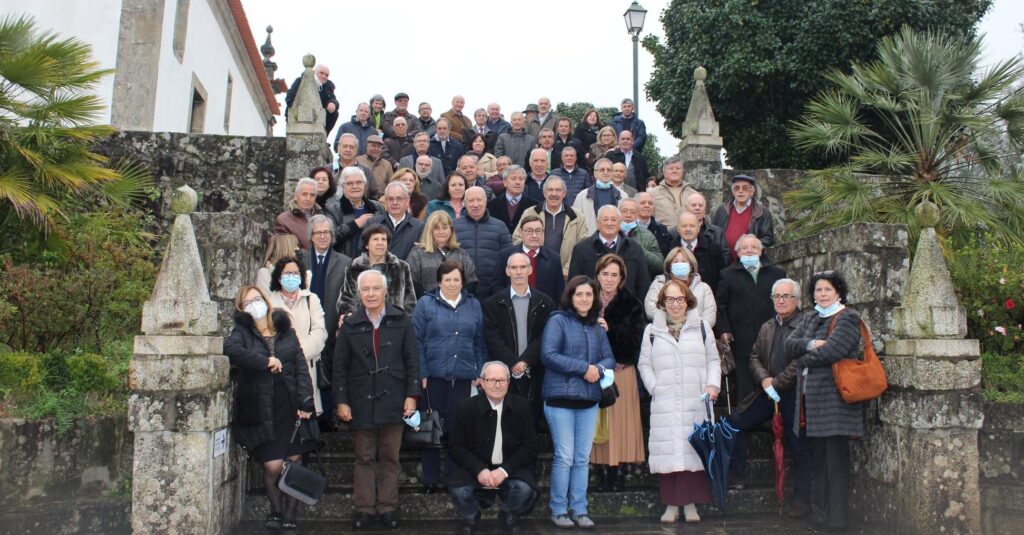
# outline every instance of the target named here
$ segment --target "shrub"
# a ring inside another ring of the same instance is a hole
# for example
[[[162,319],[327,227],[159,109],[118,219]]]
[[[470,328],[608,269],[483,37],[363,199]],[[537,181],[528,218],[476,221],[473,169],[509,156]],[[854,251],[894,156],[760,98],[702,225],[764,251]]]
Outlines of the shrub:
[[[984,236],[970,240],[968,244],[949,255],[951,272],[960,304],[967,309],[968,336],[979,340],[983,352],[1004,355],[1015,355],[1019,360],[1024,354],[1024,276],[1019,266],[1024,265],[1024,247],[1017,245],[1007,245],[1003,242]]]
[[[36,354],[21,352],[0,353],[0,386],[6,394],[18,397],[28,396],[38,392],[43,389],[46,375],[41,356]]]
[[[982,383],[986,399],[993,401],[1008,403],[1024,403],[1024,358],[1020,355],[1004,355],[996,353],[983,353],[982,358]]]
[[[67,388],[82,393],[104,393],[116,389],[119,383],[117,378],[111,374],[111,364],[109,360],[99,355],[92,353],[82,353],[70,357],[66,359],[70,380]]]

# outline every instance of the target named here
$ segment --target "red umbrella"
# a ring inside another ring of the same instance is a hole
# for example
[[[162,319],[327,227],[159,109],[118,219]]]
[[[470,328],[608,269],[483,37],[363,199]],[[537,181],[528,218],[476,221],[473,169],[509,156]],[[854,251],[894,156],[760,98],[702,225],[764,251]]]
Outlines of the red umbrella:
[[[779,516],[782,517],[782,510],[784,495],[785,469],[784,462],[784,451],[782,442],[783,430],[784,432],[782,415],[779,411],[779,404],[775,402],[772,423],[773,443],[772,445],[774,460],[775,490]]]

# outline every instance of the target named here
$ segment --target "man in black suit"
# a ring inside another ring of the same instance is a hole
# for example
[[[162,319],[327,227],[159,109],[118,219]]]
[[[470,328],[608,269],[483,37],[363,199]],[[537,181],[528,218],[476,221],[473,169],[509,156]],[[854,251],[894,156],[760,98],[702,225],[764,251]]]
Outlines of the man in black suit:
[[[608,153],[604,156],[614,163],[624,163],[627,167],[626,184],[632,186],[639,192],[646,191],[649,179],[653,178],[649,170],[647,162],[642,153],[634,150],[633,132],[624,129],[619,135],[619,147],[615,150]]]
[[[501,499],[499,518],[505,529],[515,533],[519,531],[518,518],[529,510],[537,496],[534,467],[538,446],[533,419],[528,402],[517,396],[507,396],[511,374],[507,365],[500,361],[490,361],[483,365],[478,384],[483,394],[469,398],[459,406],[457,424],[449,433],[448,452],[456,467],[447,478],[448,490],[463,522],[463,533],[473,533],[480,516],[480,509],[491,506],[497,497]]]
[[[325,132],[330,133],[339,117],[338,109],[340,105],[335,95],[335,84],[329,80],[330,70],[325,64],[319,64],[315,66],[314,71],[318,84],[318,89],[321,101],[326,113]],[[285,116],[287,117],[288,109],[292,106],[301,81],[301,76],[293,82],[286,95],[286,109]]]
[[[598,259],[605,254],[613,253],[621,256],[626,265],[626,285],[635,296],[646,295],[651,282],[643,249],[639,243],[623,234],[620,227],[621,217],[617,207],[610,205],[605,205],[598,210],[597,215],[598,230],[589,238],[578,243],[573,249],[569,267],[568,279],[581,274],[592,278],[596,277],[596,264]]]
[[[729,254],[724,245],[720,228],[709,223],[705,226],[701,225],[696,215],[688,211],[682,213],[678,220],[678,225],[673,234],[673,247],[678,246],[688,249],[692,252],[698,264],[698,272],[702,281],[709,285],[713,292],[717,290],[721,270],[729,265]]]
[[[505,268],[508,258],[517,253],[526,254],[531,263],[531,273],[528,280],[529,286],[537,289],[553,299],[560,299],[564,286],[564,279],[562,275],[561,260],[558,252],[544,246],[544,225],[542,219],[536,213],[524,216],[519,232],[522,239],[521,243],[511,246],[500,251],[495,270],[494,279],[499,286],[506,286],[510,284],[510,278]]]
[[[515,164],[506,168],[503,181],[505,188],[505,193],[490,200],[487,205],[488,212],[493,217],[505,223],[511,235],[524,212],[529,208],[535,206],[536,202],[524,195],[527,177],[525,169]]]
[[[310,289],[320,300],[323,305],[325,323],[329,335],[320,360],[316,365],[325,367],[323,377],[332,378],[332,365],[337,331],[338,315],[335,305],[339,297],[345,276],[352,259],[344,254],[333,251],[332,247],[335,229],[333,221],[325,215],[319,214],[311,217],[308,225],[312,247],[308,250],[302,251],[302,263],[311,270]],[[334,407],[333,390],[330,384],[319,384],[323,407]],[[325,410],[321,417],[321,428],[328,429],[335,428],[333,411]]]

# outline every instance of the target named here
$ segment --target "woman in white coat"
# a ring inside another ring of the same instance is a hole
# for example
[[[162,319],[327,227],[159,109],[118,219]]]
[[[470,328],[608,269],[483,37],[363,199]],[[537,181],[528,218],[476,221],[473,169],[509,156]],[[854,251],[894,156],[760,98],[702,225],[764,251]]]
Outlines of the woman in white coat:
[[[716,325],[717,307],[714,292],[708,284],[702,281],[698,272],[698,263],[691,251],[683,247],[676,247],[669,252],[664,262],[664,274],[655,277],[645,297],[644,306],[647,317],[653,320],[656,309],[660,291],[666,280],[675,279],[680,281],[687,286],[696,299],[696,307],[698,314],[704,321],[707,328],[712,328]]]
[[[677,279],[669,279],[659,293],[653,323],[648,325],[642,340],[638,368],[647,390],[652,393],[649,445],[649,464],[651,472],[659,475],[660,495],[667,508],[661,519],[663,523],[674,523],[678,518],[681,505],[687,522],[700,522],[694,504],[710,502],[712,498],[709,483],[700,458],[687,440],[694,423],[704,422],[706,415],[701,397],[706,394],[712,401],[718,398],[720,380],[720,363],[712,329],[703,323],[696,309],[696,299],[685,284]]]

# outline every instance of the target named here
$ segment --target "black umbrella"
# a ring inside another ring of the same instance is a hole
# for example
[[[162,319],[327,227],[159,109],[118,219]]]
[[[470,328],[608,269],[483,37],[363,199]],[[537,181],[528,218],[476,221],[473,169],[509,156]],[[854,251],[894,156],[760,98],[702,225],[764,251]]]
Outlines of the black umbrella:
[[[707,420],[701,424],[694,424],[694,429],[689,436],[688,441],[701,458],[703,464],[708,477],[712,493],[718,506],[724,511],[726,506],[728,470],[736,435],[741,432],[725,420],[716,422],[712,410],[712,405],[710,399],[704,399],[707,413]]]

